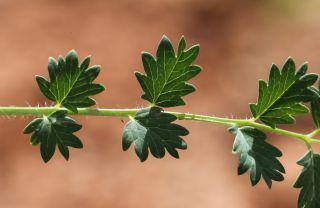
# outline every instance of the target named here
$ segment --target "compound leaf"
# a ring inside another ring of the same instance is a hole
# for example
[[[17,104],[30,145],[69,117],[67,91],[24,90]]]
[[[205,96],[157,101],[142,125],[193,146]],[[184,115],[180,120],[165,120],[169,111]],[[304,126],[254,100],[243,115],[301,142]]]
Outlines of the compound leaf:
[[[284,168],[277,158],[283,155],[280,150],[265,141],[267,136],[262,132],[252,127],[244,127],[238,128],[235,126],[228,129],[232,134],[236,135],[233,146],[233,154],[239,154],[238,173],[239,175],[243,174],[249,170],[251,182],[253,186],[257,184],[262,176],[269,188],[271,188],[272,184],[272,180],[276,181],[280,181],[284,180],[282,173],[286,173]]]
[[[320,155],[316,154],[311,151],[309,151],[296,163],[304,167],[301,173],[297,179],[294,185],[295,188],[301,188],[301,189],[298,200],[298,207],[301,208],[316,208],[320,207]]]
[[[53,101],[57,104],[65,107],[77,113],[77,108],[84,107],[89,107],[95,105],[96,101],[89,97],[90,96],[95,95],[105,90],[101,84],[92,83],[97,77],[100,71],[100,66],[93,66],[89,68],[90,57],[86,57],[83,61],[79,67],[78,54],[72,49],[67,55],[65,60],[60,56],[57,61],[53,58],[49,58],[48,67],[50,82],[44,78],[40,76],[36,76],[36,80],[40,89],[45,96],[49,99]]]
[[[144,161],[148,158],[149,150],[154,157],[159,158],[163,158],[165,154],[165,149],[172,156],[179,159],[179,155],[176,149],[186,149],[187,145],[185,141],[180,136],[185,136],[189,133],[188,130],[181,126],[173,123],[177,118],[173,115],[168,113],[164,113],[162,109],[158,107],[150,107],[152,108],[142,109],[125,125],[123,132],[122,141],[123,150],[126,151],[133,144],[137,155],[140,159],[142,163]]]
[[[150,54],[146,52],[142,52],[142,60],[145,72],[145,74],[138,72],[134,72],[144,92],[142,98],[157,106],[166,107],[185,105],[185,103],[182,98],[184,96],[195,91],[195,87],[192,85],[186,82],[197,75],[201,71],[201,67],[196,65],[192,65],[199,53],[199,45],[195,45],[186,50],[186,43],[184,37],[181,38],[178,49],[177,54],[176,54],[170,41],[166,36],[163,36],[158,47],[156,57],[154,57]]]
[[[306,113],[309,111],[307,107],[301,103],[308,102],[318,96],[315,88],[312,87],[318,78],[318,74],[307,74],[307,64],[302,65],[300,69],[296,72],[295,62],[290,58],[289,58],[284,65],[281,72],[277,66],[273,64],[270,72],[268,85],[264,80],[259,80],[259,95],[257,103],[249,105],[252,113],[255,118],[260,120],[271,127],[275,128],[276,124],[291,124],[295,122],[294,116]]]
[[[48,117],[44,116],[43,118],[37,118],[32,121],[25,127],[24,132],[26,134],[33,133],[30,140],[30,144],[34,146],[40,143],[40,152],[44,162],[48,162],[51,159],[55,152],[56,146],[57,146],[64,158],[67,160],[69,159],[69,151],[68,147],[78,148],[82,148],[83,145],[79,138],[74,135],[73,133],[80,130],[82,126],[76,123],[74,120],[67,116],[67,111],[61,110],[55,112]]]

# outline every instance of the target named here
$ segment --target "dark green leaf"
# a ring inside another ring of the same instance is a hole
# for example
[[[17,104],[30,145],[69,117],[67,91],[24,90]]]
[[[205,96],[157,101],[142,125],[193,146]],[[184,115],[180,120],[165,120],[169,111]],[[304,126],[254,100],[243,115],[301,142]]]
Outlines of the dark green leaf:
[[[233,146],[233,154],[239,154],[238,174],[240,175],[243,174],[249,170],[251,182],[253,186],[257,184],[262,176],[269,188],[271,188],[272,184],[272,180],[276,181],[280,181],[284,180],[282,173],[286,173],[284,168],[277,158],[283,155],[280,150],[265,141],[267,136],[262,132],[252,127],[247,127],[237,128],[236,126],[229,129],[232,134],[236,135]]]
[[[165,107],[170,107],[182,105],[186,105],[182,98],[182,97],[190,93],[195,91],[195,87],[192,85],[186,82],[197,75],[201,70],[201,66],[191,65],[197,57],[199,52],[199,45],[195,45],[185,51],[186,44],[185,39],[182,37],[180,41],[177,54],[175,54],[173,47],[169,39],[164,35],[159,44],[156,56],[156,58],[146,52],[142,52],[142,61],[144,66],[145,74],[138,72],[134,72],[144,92],[142,98],[158,106]]]
[[[311,151],[309,151],[296,163],[304,167],[302,171],[294,185],[295,188],[301,188],[298,201],[298,208],[319,208],[320,206],[320,155],[316,154]]]
[[[179,159],[179,155],[176,149],[186,149],[187,145],[181,136],[185,136],[188,134],[188,130],[181,126],[173,123],[177,118],[173,115],[168,113],[164,113],[162,109],[157,107],[154,107],[146,109],[142,109],[137,113],[135,117],[130,120],[126,125],[123,131],[122,141],[123,149],[124,151],[128,150],[133,142],[136,153],[141,161],[145,161],[148,156],[148,148],[153,156],[157,158],[162,158],[165,154],[165,149],[172,156]]]
[[[311,102],[312,116],[315,124],[317,128],[320,128],[320,102],[319,100],[315,100]]]
[[[44,78],[40,76],[36,76],[36,80],[40,89],[45,96],[49,99],[55,102],[59,105],[61,105],[75,112],[76,112],[78,107],[89,107],[95,104],[95,101],[89,97],[97,94],[103,91],[104,87],[100,84],[91,83],[96,79],[100,71],[100,66],[93,66],[89,68],[90,57],[86,57],[79,67],[78,57],[77,53],[73,50],[67,54],[65,61],[60,55],[57,62],[54,58],[49,58],[48,67],[50,82]]]
[[[316,99],[315,99],[311,102],[311,106],[312,116],[315,124],[317,128],[320,128],[320,99],[319,97],[318,99],[317,97]],[[319,90],[318,88],[317,92],[319,96],[320,97],[320,81],[319,84]]]
[[[307,70],[307,64],[302,65],[300,69],[296,72],[296,68],[293,60],[289,58],[280,72],[279,68],[276,65],[272,65],[269,77],[268,85],[264,80],[260,80],[259,85],[259,97],[257,103],[253,104],[250,104],[250,108],[253,115],[256,119],[259,119],[266,124],[274,128],[278,124],[291,124],[295,122],[294,116],[306,113],[309,111],[307,107],[301,103],[308,102],[318,96],[315,90],[312,86],[316,81],[319,75],[314,74],[306,74]]]
[[[44,162],[48,162],[54,154],[57,144],[61,153],[67,161],[69,157],[69,151],[68,147],[81,148],[83,147],[82,143],[73,133],[81,129],[81,125],[77,124],[74,120],[67,116],[67,111],[60,110],[62,111],[57,111],[47,117],[45,116],[42,118],[37,118],[32,121],[28,124],[24,130],[25,134],[33,133],[30,140],[30,144],[34,146],[40,143],[40,151]]]

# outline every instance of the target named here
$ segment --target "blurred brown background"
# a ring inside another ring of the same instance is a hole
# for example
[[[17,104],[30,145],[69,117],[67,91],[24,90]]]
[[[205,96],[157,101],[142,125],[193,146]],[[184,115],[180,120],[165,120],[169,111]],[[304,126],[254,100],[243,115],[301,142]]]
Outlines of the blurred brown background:
[[[140,107],[146,104],[140,98],[141,90],[133,74],[134,70],[143,70],[139,53],[144,50],[154,54],[159,40],[164,33],[177,45],[180,35],[185,35],[189,45],[198,43],[202,46],[198,62],[205,69],[193,82],[199,90],[186,98],[188,105],[175,110],[221,116],[242,118],[250,116],[247,104],[255,101],[258,93],[257,80],[261,78],[266,79],[272,62],[282,65],[288,56],[293,56],[299,65],[308,59],[310,63],[310,71],[319,73],[320,61],[320,26],[319,1],[281,0],[260,1],[254,0],[166,0],[162,1],[124,0],[95,1],[65,0],[54,1],[44,0],[0,0],[0,60],[1,64],[0,105],[4,106],[49,105],[38,89],[34,77],[35,73],[47,76],[46,64],[49,56],[65,55],[72,48],[76,49],[81,57],[92,54],[92,64],[102,64],[102,72],[98,81],[106,85],[106,92],[96,97],[98,106],[112,108]],[[30,148],[28,136],[22,134],[22,129],[31,118],[1,117],[0,122],[0,207],[10,208],[41,207],[53,208],[60,207],[91,207],[95,208],[110,207],[114,208],[131,207],[150,208],[193,207],[210,208],[214,207],[239,208],[295,207],[298,191],[291,187],[301,168],[294,163],[305,151],[304,145],[291,139],[274,136],[269,140],[282,149],[284,155],[281,159],[288,171],[285,183],[275,183],[271,191],[262,183],[252,189],[248,175],[238,177],[236,173],[237,157],[231,154],[232,136],[227,133],[224,126],[193,122],[182,122],[192,132],[186,139],[189,146],[188,151],[180,151],[181,160],[168,157],[162,160],[151,158],[145,163],[140,163],[133,150],[123,153],[121,147],[121,133],[123,125],[120,118],[76,117],[85,127],[77,134],[84,140],[85,150],[71,150],[71,160],[67,162],[58,154],[47,164],[42,163],[38,147]],[[308,133],[313,127],[309,117],[301,117],[294,130]]]

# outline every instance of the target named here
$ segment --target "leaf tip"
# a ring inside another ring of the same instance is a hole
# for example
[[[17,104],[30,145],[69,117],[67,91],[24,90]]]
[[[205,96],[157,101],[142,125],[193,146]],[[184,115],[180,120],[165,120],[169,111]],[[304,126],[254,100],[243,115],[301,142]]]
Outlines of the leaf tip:
[[[51,157],[48,157],[44,155],[40,155],[42,156],[42,159],[44,163],[48,163],[50,161]]]
[[[289,66],[295,66],[294,60],[293,60],[292,56],[289,56],[285,62],[284,66],[282,67],[285,68]]]
[[[169,40],[169,38],[164,34],[163,34],[161,39]]]
[[[68,63],[68,60],[73,62],[74,60],[78,65],[78,56],[77,52],[73,49],[69,51],[66,56],[66,60]]]
[[[287,61],[288,62],[289,61],[293,61],[293,57],[292,56],[288,56]]]
[[[75,49],[71,49],[68,53],[68,54],[72,54],[77,55],[77,53]]]
[[[145,76],[144,75],[144,74],[138,71],[134,71],[134,75],[137,77]]]
[[[53,64],[53,63],[57,64],[57,63],[56,59],[50,56],[48,59],[48,64]]]
[[[169,38],[165,35],[163,35],[160,41],[159,46],[162,45],[171,45],[171,42]]]

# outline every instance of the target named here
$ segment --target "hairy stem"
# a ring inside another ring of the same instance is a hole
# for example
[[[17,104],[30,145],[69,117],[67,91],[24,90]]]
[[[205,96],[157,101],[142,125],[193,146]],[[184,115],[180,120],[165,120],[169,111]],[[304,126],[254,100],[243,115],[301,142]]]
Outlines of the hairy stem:
[[[305,142],[310,149],[310,143],[316,143],[320,144],[320,141],[312,137],[319,133],[319,129],[307,135],[278,128],[272,128],[269,126],[259,123],[252,119],[236,119],[222,118],[218,117],[186,113],[165,111],[174,115],[181,120],[191,120],[198,121],[215,123],[230,126],[234,125],[243,126],[249,126],[257,128],[257,129],[273,133],[279,135],[287,136],[296,139],[300,140]],[[123,117],[128,117],[133,116],[141,109],[105,109],[83,108],[79,108],[77,113],[72,112],[66,109],[57,106],[53,107],[0,107],[0,115],[7,116],[30,116],[49,115],[54,112],[58,110],[67,110],[69,115],[75,115],[98,116]]]

